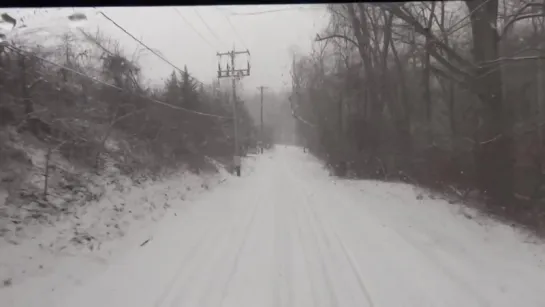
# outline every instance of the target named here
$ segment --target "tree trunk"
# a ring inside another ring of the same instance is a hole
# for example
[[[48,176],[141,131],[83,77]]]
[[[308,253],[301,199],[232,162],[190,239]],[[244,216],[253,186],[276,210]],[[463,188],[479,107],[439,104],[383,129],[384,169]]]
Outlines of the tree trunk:
[[[430,68],[431,63],[430,58],[430,54],[429,50],[431,42],[428,36],[425,37],[424,60],[423,75],[424,97],[426,121],[427,124],[426,135],[428,145],[432,144],[433,140],[433,136],[432,133],[433,129],[432,124],[432,108],[431,87],[430,83],[431,79]],[[435,9],[436,2],[432,2],[430,14],[426,26],[426,31],[431,31]]]
[[[356,4],[347,4],[348,13],[354,32],[357,41],[359,54],[362,60],[365,73],[364,81],[366,85],[367,102],[369,106],[368,113],[368,117],[373,133],[370,137],[371,139],[369,144],[374,150],[380,143],[380,134],[381,136],[380,121],[382,114],[383,106],[377,92],[377,84],[374,73],[375,71],[373,64],[370,58],[370,52],[369,48],[370,44],[368,24],[365,15],[365,6],[361,3]],[[357,5],[358,11],[358,15],[356,12],[355,5]]]
[[[474,12],[471,16],[471,22],[474,46],[473,53],[477,63],[476,74],[477,78],[476,88],[478,96],[482,103],[481,127],[479,132],[478,143],[475,150],[475,162],[477,166],[477,178],[482,190],[486,192],[496,204],[501,205],[511,200],[513,196],[514,161],[513,156],[514,143],[512,133],[512,121],[508,106],[503,96],[501,71],[490,65],[481,65],[485,62],[497,60],[499,53],[499,36],[495,26],[497,21],[498,0],[474,0],[476,1],[465,1],[469,11]]]

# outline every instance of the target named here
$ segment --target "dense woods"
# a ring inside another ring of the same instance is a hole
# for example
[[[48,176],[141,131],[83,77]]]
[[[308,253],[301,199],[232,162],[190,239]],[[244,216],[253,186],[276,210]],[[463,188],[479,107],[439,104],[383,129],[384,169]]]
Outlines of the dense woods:
[[[142,50],[123,50],[118,42],[105,36],[100,32],[90,32],[79,29],[74,29],[50,39],[46,46],[40,46],[31,39],[4,42],[0,51],[0,158],[1,188],[8,191],[7,207],[27,196],[47,203],[48,190],[62,189],[71,195],[78,185],[89,193],[86,180],[112,172],[136,178],[141,177],[152,178],[184,169],[196,172],[213,168],[211,159],[230,165],[234,149],[231,93],[216,82],[206,84],[192,77],[186,68],[173,70],[170,76],[166,76],[164,86],[146,86],[146,76],[142,75],[138,60]],[[242,101],[238,101],[239,123],[243,136],[243,151],[256,143],[253,124]]]
[[[403,180],[456,194],[462,198],[470,196],[487,204],[484,210],[540,230],[545,230],[545,208],[542,177],[543,167],[544,79],[543,44],[545,40],[544,5],[542,1],[477,0],[458,2],[362,3],[329,5],[330,24],[315,38],[314,50],[309,54],[294,54],[292,72],[293,88],[291,103],[299,134],[311,151],[328,163],[337,175],[388,180]]]

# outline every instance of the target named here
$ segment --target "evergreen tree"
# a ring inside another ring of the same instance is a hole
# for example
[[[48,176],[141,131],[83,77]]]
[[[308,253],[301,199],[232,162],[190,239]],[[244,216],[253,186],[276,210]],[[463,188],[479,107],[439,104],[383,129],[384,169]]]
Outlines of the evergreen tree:
[[[180,88],[181,94],[181,99],[184,106],[191,109],[196,109],[198,106],[198,100],[199,96],[197,91],[198,87],[195,81],[192,80],[189,74],[186,66],[184,66],[184,70],[181,74]]]
[[[176,74],[174,70],[165,83],[165,98],[166,102],[173,104],[180,104],[181,100],[180,93],[180,85]]]

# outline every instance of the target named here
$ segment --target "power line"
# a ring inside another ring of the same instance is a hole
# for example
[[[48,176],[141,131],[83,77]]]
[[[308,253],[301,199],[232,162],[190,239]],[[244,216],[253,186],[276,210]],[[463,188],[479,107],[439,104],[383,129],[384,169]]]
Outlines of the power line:
[[[230,26],[234,32],[237,37],[238,37],[244,48],[248,49],[248,48],[244,41],[237,31],[236,30],[234,26],[231,22],[228,16],[225,16],[225,17],[227,20]]]
[[[182,73],[186,73],[186,72],[175,65],[161,55],[151,48],[145,44],[140,40],[126,30],[103,12],[99,11],[100,14],[102,15],[111,22],[117,27],[136,41],[148,50],[167,63]],[[195,81],[203,85],[205,84],[191,75],[189,77],[193,79]]]
[[[222,14],[227,21],[233,31],[242,44],[244,48],[248,49],[248,48],[241,36],[239,34],[227,15],[224,15],[222,11]],[[217,10],[219,10],[218,7]]]
[[[214,8],[223,12],[227,12],[232,13],[234,12],[228,7],[222,6],[214,6]],[[230,7],[232,7],[231,5]]]
[[[125,92],[127,92],[126,90],[120,87],[110,84],[99,79],[88,75],[68,67],[61,65],[32,53],[10,45],[6,45],[6,47],[18,53],[33,57],[37,59],[50,64],[57,67],[71,72],[88,79],[106,86],[112,88]],[[232,119],[228,117],[212,114],[200,112],[188,109],[170,104],[162,101],[139,94],[135,93],[131,93],[151,101],[170,108],[187,112],[203,116],[205,116],[226,119]]]
[[[196,29],[181,13],[176,7],[173,8],[175,11],[189,27],[204,41],[213,49],[216,49],[216,47],[212,44],[198,31]]]
[[[286,8],[270,10],[260,11],[256,12],[238,13],[236,13],[234,12],[229,15],[236,16],[244,16],[257,15],[271,13],[286,11],[296,10],[313,9],[321,9],[321,7],[292,7],[290,8]]]
[[[211,34],[221,43],[223,43],[221,39],[219,38],[202,17],[196,8],[194,8],[194,12],[196,13],[199,18],[203,23]]]

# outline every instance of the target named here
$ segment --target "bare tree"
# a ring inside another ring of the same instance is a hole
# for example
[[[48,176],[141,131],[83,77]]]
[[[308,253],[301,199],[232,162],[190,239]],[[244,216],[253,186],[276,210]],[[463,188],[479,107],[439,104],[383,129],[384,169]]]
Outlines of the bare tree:
[[[331,22],[316,38],[317,43],[331,42],[318,57],[300,55],[295,59],[294,90],[292,96],[296,101],[299,133],[321,145],[312,149],[320,156],[331,160],[332,156],[350,160],[349,171],[360,176],[403,179],[407,175],[423,184],[438,188],[454,185],[468,189],[478,188],[497,213],[507,207],[513,218],[520,220],[524,214],[517,211],[514,200],[522,194],[537,197],[536,187],[541,186],[542,137],[543,121],[543,106],[541,57],[543,34],[543,4],[535,1],[479,0],[456,3],[425,2],[369,4],[360,3],[328,5]],[[346,158],[339,155],[338,148],[344,148]],[[303,123],[310,120],[315,127]],[[329,120],[333,113],[338,120]]]

